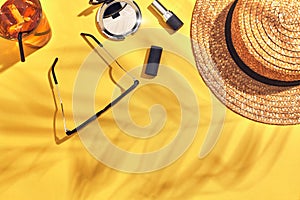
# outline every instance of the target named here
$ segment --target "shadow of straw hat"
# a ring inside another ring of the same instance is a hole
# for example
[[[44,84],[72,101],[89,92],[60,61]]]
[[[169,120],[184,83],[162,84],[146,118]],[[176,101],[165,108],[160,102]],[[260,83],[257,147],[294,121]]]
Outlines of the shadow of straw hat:
[[[220,101],[225,104],[228,108],[239,114],[252,120],[268,124],[289,125],[300,123],[300,11],[300,3],[296,0],[285,0],[281,1],[265,0],[261,1],[247,0],[225,0],[221,1],[213,0],[197,0],[193,12],[191,27],[191,34],[193,49],[198,70],[206,84]]]

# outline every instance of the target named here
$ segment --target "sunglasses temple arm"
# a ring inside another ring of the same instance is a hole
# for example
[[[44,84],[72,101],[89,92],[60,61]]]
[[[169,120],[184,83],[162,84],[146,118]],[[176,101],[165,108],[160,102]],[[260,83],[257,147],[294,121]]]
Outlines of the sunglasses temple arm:
[[[136,80],[135,77],[134,77],[125,70],[126,69],[121,66],[121,65],[111,54],[103,45],[94,35],[87,33],[80,33],[81,36],[85,37],[89,37],[93,39],[105,52],[109,55],[111,59],[115,60],[116,64],[128,75],[134,80]]]
[[[58,88],[58,83],[56,75],[54,69],[58,60],[58,58],[55,58],[55,60],[52,66],[52,74],[56,88],[57,94],[60,104],[63,120],[64,128],[65,132],[68,132],[69,131],[67,127],[65,115],[63,103],[60,93],[59,86]]]
[[[114,100],[111,102],[111,106],[113,106],[117,103],[124,97],[128,94],[138,86],[139,82],[138,80],[134,80],[134,81],[133,85],[132,85],[118,97]]]
[[[87,33],[80,33],[81,36],[86,37],[86,36],[90,37],[101,47],[103,47],[103,45],[94,35]]]
[[[106,106],[106,107],[99,111],[91,117],[85,121],[80,125],[72,130],[68,130],[67,129],[66,134],[70,136],[71,135],[75,133],[83,128],[95,120],[110,108],[116,104],[123,98],[138,86],[139,82],[138,80],[135,80],[132,86],[130,87],[119,96]]]

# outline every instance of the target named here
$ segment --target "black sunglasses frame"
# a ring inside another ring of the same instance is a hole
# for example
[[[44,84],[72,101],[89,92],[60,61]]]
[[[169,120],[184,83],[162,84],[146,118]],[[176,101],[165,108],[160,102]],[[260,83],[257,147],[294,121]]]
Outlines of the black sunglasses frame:
[[[55,67],[58,61],[58,58],[55,58],[51,68],[52,75],[56,88],[60,102],[61,108],[64,124],[65,133],[69,136],[77,132],[88,125],[99,117],[110,108],[116,104],[123,98],[127,95],[137,87],[139,83],[139,81],[134,78],[134,77],[130,75],[131,78],[133,78],[133,84],[127,89],[120,94],[117,98],[113,100],[102,109],[95,113],[95,114],[79,125],[71,130],[67,128],[65,115],[64,112],[62,100],[59,90],[57,77],[55,71]],[[90,37],[102,48],[104,48],[102,44],[92,35],[87,33],[81,33],[81,36],[86,36]],[[125,73],[129,73],[116,61],[115,61],[119,66]]]

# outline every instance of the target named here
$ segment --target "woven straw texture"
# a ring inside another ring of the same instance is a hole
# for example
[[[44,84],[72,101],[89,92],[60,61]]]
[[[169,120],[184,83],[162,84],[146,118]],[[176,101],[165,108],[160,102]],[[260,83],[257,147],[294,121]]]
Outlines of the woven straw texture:
[[[232,58],[227,47],[225,33],[225,24],[228,13],[234,1],[230,0],[219,1],[213,0],[197,0],[194,8],[191,26],[191,37],[198,70],[201,76],[207,85],[216,96],[222,102],[230,109],[243,116],[256,121],[269,124],[286,125],[296,124],[300,123],[300,86],[275,86],[260,82],[245,74]],[[244,0],[238,2],[233,15],[232,26],[231,30],[233,43],[242,60],[254,71],[268,78],[285,81],[290,81],[299,80],[300,46],[300,12],[299,14],[300,3],[296,1],[250,1]]]

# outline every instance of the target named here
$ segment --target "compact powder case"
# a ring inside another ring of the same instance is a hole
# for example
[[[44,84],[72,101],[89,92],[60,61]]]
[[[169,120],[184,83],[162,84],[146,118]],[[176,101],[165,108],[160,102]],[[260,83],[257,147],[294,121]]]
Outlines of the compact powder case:
[[[133,34],[137,31],[141,23],[142,17],[141,12],[138,6],[134,1],[130,0],[90,0],[90,4],[94,5],[98,4],[103,3],[101,7],[98,10],[96,18],[97,23],[102,33],[110,39],[115,40],[124,40],[126,36]]]

